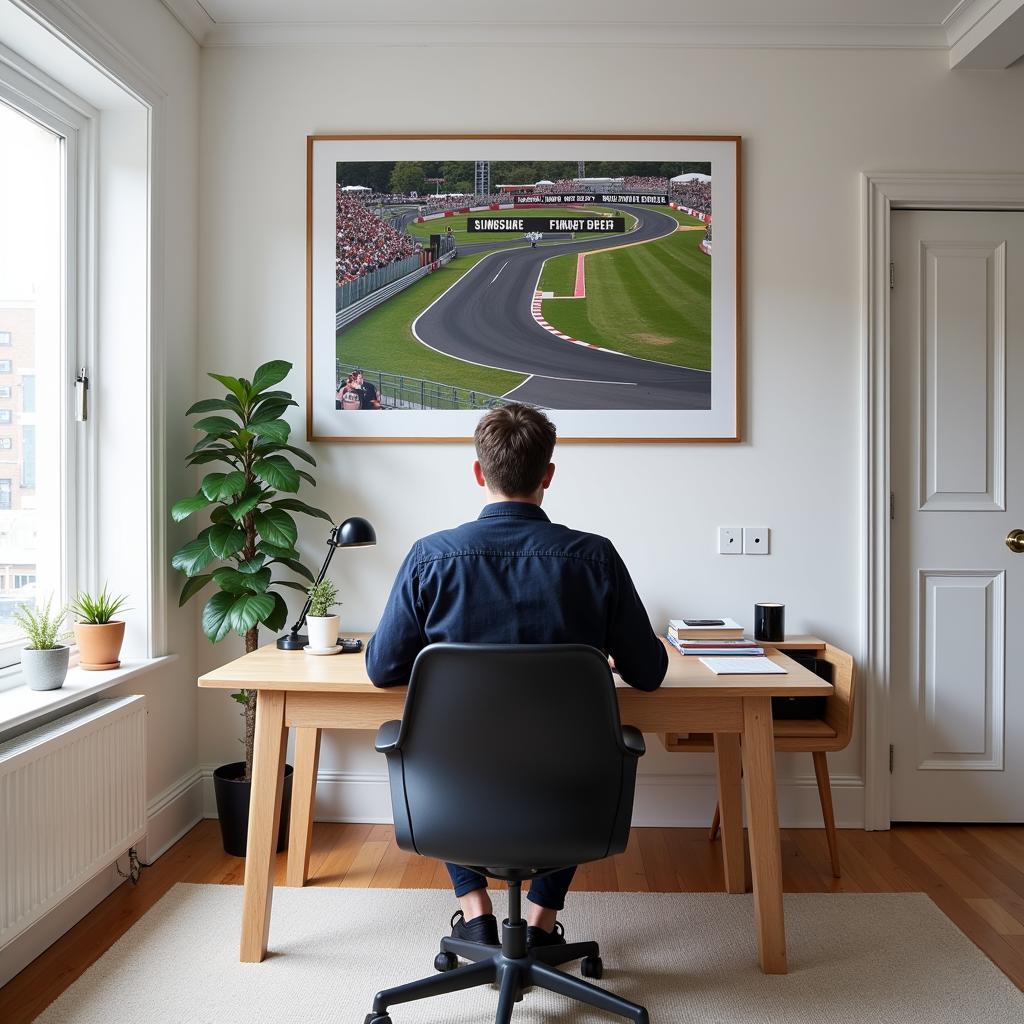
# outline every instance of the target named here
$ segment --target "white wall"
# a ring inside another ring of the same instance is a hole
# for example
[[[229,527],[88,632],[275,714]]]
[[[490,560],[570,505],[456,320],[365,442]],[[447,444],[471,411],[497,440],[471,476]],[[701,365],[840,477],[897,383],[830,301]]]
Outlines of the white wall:
[[[556,452],[558,472],[546,506],[553,519],[612,537],[628,563],[656,627],[679,612],[725,613],[751,625],[752,603],[766,599],[786,602],[788,630],[815,633],[856,652],[861,642],[859,525],[862,368],[859,344],[859,171],[880,169],[1009,170],[1024,166],[1024,137],[1016,130],[1024,100],[1024,66],[1001,72],[949,72],[945,53],[920,51],[690,50],[572,46],[514,55],[487,48],[218,47],[202,51],[199,369],[241,374],[267,358],[291,358],[297,367],[288,383],[300,397],[304,390],[305,135],[320,132],[600,132],[741,134],[744,138],[743,445],[569,446]],[[343,590],[345,629],[373,629],[399,561],[415,537],[475,516],[482,499],[469,474],[471,448],[463,445],[319,445],[317,501],[338,517],[360,513],[375,523],[381,543],[374,549],[338,554],[336,575]],[[365,817],[386,806],[382,767],[367,734],[334,735],[324,745],[319,805],[321,815]],[[638,821],[705,822],[713,801],[706,758],[666,754],[655,745],[642,765]],[[219,693],[200,696],[200,761],[210,766],[238,757],[236,706]],[[808,758],[782,758],[784,823],[819,822]],[[725,558],[714,554],[717,524],[769,524],[773,552],[768,558]],[[861,822],[862,753],[859,739],[832,762],[841,822]],[[199,636],[201,670],[238,654],[234,640],[213,649]],[[323,524],[306,528],[302,540],[310,563],[320,561]],[[292,418],[297,437],[303,436],[302,409]],[[197,395],[214,393],[200,378]]]

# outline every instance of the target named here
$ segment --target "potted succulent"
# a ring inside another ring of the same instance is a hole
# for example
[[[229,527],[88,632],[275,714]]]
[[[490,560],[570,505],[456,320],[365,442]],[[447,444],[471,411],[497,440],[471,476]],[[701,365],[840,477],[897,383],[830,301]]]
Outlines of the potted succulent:
[[[29,689],[38,691],[55,690],[61,688],[67,675],[69,663],[69,647],[60,641],[68,639],[70,634],[62,628],[68,613],[66,606],[52,613],[52,596],[40,610],[23,603],[13,614],[14,619],[23,630],[29,642],[27,647],[22,651],[22,670]]]
[[[325,579],[309,588],[308,593],[310,605],[306,620],[306,624],[310,651],[321,652],[329,650],[336,651],[340,625],[340,615],[330,613],[330,609],[340,605],[339,597],[337,589],[332,581]]]
[[[202,434],[185,461],[192,467],[218,464],[223,471],[206,473],[196,494],[178,501],[171,510],[173,520],[179,523],[201,513],[209,517],[196,536],[173,555],[171,564],[187,577],[178,602],[182,605],[212,583],[215,589],[202,610],[202,630],[214,644],[233,633],[244,637],[246,653],[257,650],[259,625],[278,632],[285,626],[289,611],[279,588],[290,587],[304,594],[315,578],[296,551],[298,531],[293,512],[332,521],[327,512],[309,505],[294,496],[304,481],[315,486],[313,476],[293,464],[295,458],[315,467],[315,458],[288,443],[291,427],[281,415],[298,404],[288,391],[275,388],[293,368],[290,362],[278,360],[258,366],[251,380],[213,373],[208,375],[227,389],[223,397],[204,399],[191,406],[186,415],[203,414],[193,425]],[[243,707],[245,760],[216,768],[214,782],[225,852],[245,856],[255,730],[257,691],[243,690],[231,695]],[[287,765],[278,850],[286,848],[292,776],[292,767]],[[281,569],[302,576],[308,583],[279,578]]]
[[[80,667],[85,670],[107,670],[119,667],[120,663],[119,657],[124,637],[125,621],[113,619],[118,612],[124,610],[127,599],[127,595],[110,595],[105,583],[103,589],[97,594],[82,592],[70,603],[69,610],[78,620],[74,626],[75,639],[79,649]]]

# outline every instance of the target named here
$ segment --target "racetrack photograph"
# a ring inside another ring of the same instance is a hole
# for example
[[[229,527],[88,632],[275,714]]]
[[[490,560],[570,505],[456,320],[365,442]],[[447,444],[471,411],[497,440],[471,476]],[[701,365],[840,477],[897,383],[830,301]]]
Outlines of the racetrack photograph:
[[[342,413],[486,409],[513,400],[552,410],[710,410],[712,401],[712,190],[715,172],[711,161],[336,161],[335,166],[335,409]]]

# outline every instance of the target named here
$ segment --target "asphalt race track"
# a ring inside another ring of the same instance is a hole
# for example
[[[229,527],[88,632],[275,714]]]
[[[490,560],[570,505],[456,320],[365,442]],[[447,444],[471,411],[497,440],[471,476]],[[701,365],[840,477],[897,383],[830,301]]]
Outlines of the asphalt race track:
[[[543,262],[554,256],[609,248],[614,242],[606,237],[584,241],[504,250],[500,242],[494,254],[482,260],[417,317],[411,328],[418,340],[432,349],[468,362],[532,375],[506,396],[548,408],[585,409],[710,409],[711,373],[580,346],[559,339],[539,326],[532,317],[531,304]],[[615,205],[637,217],[637,227],[622,239],[631,243],[652,241],[673,233],[678,225],[674,218],[648,208]]]

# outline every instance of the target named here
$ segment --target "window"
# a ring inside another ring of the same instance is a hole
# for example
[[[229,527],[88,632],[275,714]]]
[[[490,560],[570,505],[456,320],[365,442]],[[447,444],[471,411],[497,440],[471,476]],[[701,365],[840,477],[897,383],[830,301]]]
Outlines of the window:
[[[36,486],[36,429],[34,425],[27,425],[22,428],[22,454],[21,462],[22,470],[21,487],[27,490],[34,490]]]
[[[11,616],[19,604],[37,605],[51,598],[58,607],[76,590],[77,544],[76,516],[72,512],[77,477],[69,368],[79,363],[76,305],[80,269],[77,262],[78,128],[82,117],[0,62],[0,232],[0,346],[17,343],[17,362],[33,370],[16,380],[4,380],[0,397],[18,402],[26,413],[38,413],[14,436],[0,437],[0,527],[0,668],[20,661],[21,631]],[[0,374],[16,373],[10,351],[0,362]],[[13,408],[0,409],[0,423],[13,424]]]

